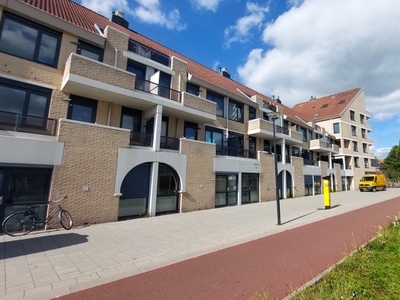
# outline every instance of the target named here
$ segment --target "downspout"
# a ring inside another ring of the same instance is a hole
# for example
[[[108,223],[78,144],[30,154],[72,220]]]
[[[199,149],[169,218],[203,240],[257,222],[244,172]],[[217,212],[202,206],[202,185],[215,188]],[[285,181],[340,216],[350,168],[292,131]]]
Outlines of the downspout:
[[[117,67],[118,57],[118,50],[119,49],[115,48],[115,54],[114,63],[114,67]]]
[[[110,126],[111,114],[112,107],[112,103],[110,101],[109,104],[109,108],[108,113],[107,126]]]

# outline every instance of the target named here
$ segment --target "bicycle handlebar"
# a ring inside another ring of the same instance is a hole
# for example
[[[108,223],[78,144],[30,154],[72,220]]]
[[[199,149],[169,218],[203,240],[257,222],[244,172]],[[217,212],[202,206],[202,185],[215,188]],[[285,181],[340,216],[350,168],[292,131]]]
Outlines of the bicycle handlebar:
[[[69,195],[65,195],[65,196],[58,200],[49,200],[48,203],[57,203],[67,198],[68,196]]]

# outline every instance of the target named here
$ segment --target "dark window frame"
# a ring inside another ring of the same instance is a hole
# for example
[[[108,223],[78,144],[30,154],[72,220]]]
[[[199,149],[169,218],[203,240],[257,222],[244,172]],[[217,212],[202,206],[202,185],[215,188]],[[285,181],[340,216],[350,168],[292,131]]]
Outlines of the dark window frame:
[[[234,100],[230,99],[229,98],[228,109],[228,119],[236,122],[243,123],[244,123],[244,104]],[[237,108],[241,115],[241,118],[239,115],[239,113],[238,113],[236,118],[232,117],[235,107]]]
[[[353,121],[355,121],[355,111],[350,110],[350,119]]]
[[[250,120],[256,119],[256,108],[250,106],[248,109],[249,113],[249,120]]]
[[[82,50],[86,50],[88,52],[98,55],[98,59],[94,59],[100,62],[103,62],[104,53],[104,49],[81,40],[78,41],[77,49],[76,53],[83,56],[93,59],[95,58],[93,58],[82,54]]]
[[[95,123],[96,119],[98,103],[98,101],[93,99],[83,97],[74,95],[69,96],[71,99],[69,103],[68,111],[67,115],[67,119],[75,120],[83,122],[91,123]],[[92,109],[91,118],[90,116],[90,121],[73,119],[74,107],[74,105],[77,105],[85,107]]]
[[[140,63],[130,59],[128,59],[127,67],[127,71],[132,73],[135,74],[136,77],[145,80],[146,78],[146,69],[147,69],[146,65]],[[139,70],[143,72],[143,76],[140,75],[142,74],[135,73],[134,70]]]
[[[6,53],[10,55],[14,56],[41,64],[55,68],[57,68],[58,64],[61,45],[62,33],[61,33],[50,28],[44,26],[11,13],[6,11],[5,10],[1,19],[0,28],[0,43],[3,43],[2,39],[5,21],[8,20],[18,23],[23,26],[36,30],[38,34],[36,38],[35,44],[35,48],[32,59],[22,56],[18,55],[13,52],[9,52],[4,50],[0,50],[0,52]],[[39,54],[40,56],[41,44],[43,35],[46,35],[55,38],[57,42],[54,51],[53,63],[47,63],[43,61],[40,61]]]
[[[186,85],[186,92],[193,95],[198,96],[199,96],[200,92],[200,87],[196,85],[189,82],[187,82]]]
[[[333,130],[334,134],[336,134],[340,133],[340,127],[339,122],[335,122],[334,124],[333,122]]]
[[[217,105],[217,111],[216,109],[217,116],[224,117],[225,109],[225,97],[222,95],[209,90],[207,90],[207,92],[206,99],[207,99],[216,103]],[[219,113],[219,111],[222,111],[222,113]]]
[[[184,137],[188,139],[193,139],[189,137],[188,138],[187,130],[189,129],[193,130],[194,134],[194,140],[198,140],[198,124],[187,121],[185,121],[184,126]]]

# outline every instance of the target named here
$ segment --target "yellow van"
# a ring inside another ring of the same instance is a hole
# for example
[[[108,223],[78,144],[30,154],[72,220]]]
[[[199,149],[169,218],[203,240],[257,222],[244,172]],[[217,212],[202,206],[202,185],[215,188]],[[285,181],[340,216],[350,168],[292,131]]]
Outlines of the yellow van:
[[[367,191],[386,190],[386,184],[387,186],[386,178],[384,175],[380,174],[364,174],[359,183],[359,189],[362,193],[362,191]]]

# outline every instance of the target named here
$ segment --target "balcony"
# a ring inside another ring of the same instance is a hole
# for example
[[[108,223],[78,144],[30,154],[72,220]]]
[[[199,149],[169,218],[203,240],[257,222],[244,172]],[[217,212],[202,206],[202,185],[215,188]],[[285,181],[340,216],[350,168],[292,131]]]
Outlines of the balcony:
[[[0,130],[8,131],[12,131],[36,134],[52,136],[56,136],[57,132],[57,125],[58,123],[56,119],[45,118],[28,115],[26,115],[10,112],[0,111]]]
[[[226,156],[230,156],[239,157],[256,159],[257,157],[257,152],[255,151],[239,148],[216,145],[216,154],[219,155]]]
[[[173,117],[181,118],[196,123],[212,122],[216,120],[216,104],[196,96],[194,100],[189,95],[152,82],[137,78],[134,74],[121,69],[72,53],[68,59],[65,68],[61,86],[61,90],[66,93],[69,93],[93,99],[100,99],[104,101],[110,101],[128,107],[144,111],[152,108],[156,105],[163,105],[163,114]]]
[[[318,140],[311,140],[310,143],[310,150],[317,150],[318,152],[325,153],[330,152],[335,153],[339,153],[339,147],[336,145],[320,139],[316,139]]]
[[[318,166],[318,162],[314,160],[308,159],[303,159],[303,164],[305,165],[314,166]]]
[[[259,118],[257,119],[249,120],[248,125],[248,135],[261,138],[271,140],[273,139],[273,123],[263,119]],[[276,125],[276,137],[278,141],[281,139],[285,139],[285,143],[289,145],[302,145],[302,134],[294,130],[279,126],[280,125]]]

